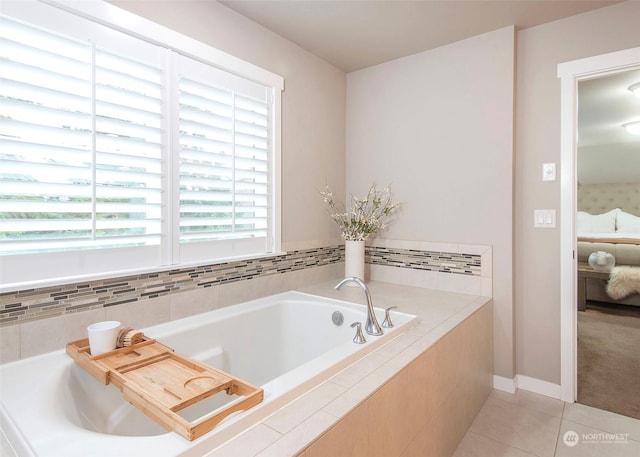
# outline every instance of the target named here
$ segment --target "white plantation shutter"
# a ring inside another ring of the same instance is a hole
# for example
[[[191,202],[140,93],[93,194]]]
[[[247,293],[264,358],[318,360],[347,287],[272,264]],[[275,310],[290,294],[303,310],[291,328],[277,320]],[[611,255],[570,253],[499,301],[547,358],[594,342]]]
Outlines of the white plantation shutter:
[[[264,87],[184,57],[179,58],[179,163],[180,243],[220,240],[252,239],[252,242],[237,244],[229,253],[233,255],[246,254],[245,250],[255,250],[259,245],[264,251],[268,232],[269,193],[270,117],[269,91]],[[181,257],[192,258],[187,245],[181,248]]]
[[[159,69],[98,49],[96,55],[96,236],[101,239],[130,244],[160,244],[162,213],[162,74]]]
[[[116,246],[159,244],[161,213],[161,70],[101,49],[89,42],[71,38],[3,17],[0,32],[0,153],[0,253],[8,254]]]
[[[92,86],[92,52],[90,46],[7,19],[2,17],[0,26],[0,115],[2,119],[0,126],[0,253],[37,250],[57,247],[64,244],[56,241],[65,239],[73,245],[91,236],[92,226]]]
[[[43,2],[26,0],[0,3],[0,267],[3,285],[80,276],[106,276],[128,272],[151,271],[167,266],[274,252],[279,248],[278,155],[281,77],[137,17],[102,2]],[[127,30],[122,23],[136,23],[136,30]]]

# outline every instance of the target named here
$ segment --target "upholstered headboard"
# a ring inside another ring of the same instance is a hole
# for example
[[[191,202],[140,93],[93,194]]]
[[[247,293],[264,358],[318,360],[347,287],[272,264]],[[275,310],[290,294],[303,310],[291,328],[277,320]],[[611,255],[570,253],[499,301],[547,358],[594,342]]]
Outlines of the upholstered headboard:
[[[593,214],[602,214],[612,209],[619,208],[628,213],[640,216],[640,183],[602,183],[598,184],[582,184],[578,186],[577,201],[577,206],[579,211],[583,211]]]

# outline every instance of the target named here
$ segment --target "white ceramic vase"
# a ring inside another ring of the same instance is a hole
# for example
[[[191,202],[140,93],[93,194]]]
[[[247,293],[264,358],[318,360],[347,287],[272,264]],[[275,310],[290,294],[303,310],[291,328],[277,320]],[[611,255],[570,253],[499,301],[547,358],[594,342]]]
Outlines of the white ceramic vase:
[[[365,241],[359,241],[345,240],[345,277],[356,277],[364,281],[365,251]]]

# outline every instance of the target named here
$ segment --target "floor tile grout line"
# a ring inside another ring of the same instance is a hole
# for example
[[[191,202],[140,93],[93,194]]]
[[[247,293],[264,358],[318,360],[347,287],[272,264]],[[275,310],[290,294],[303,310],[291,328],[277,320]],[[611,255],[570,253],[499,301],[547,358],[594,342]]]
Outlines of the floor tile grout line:
[[[526,405],[519,403],[515,402],[511,402],[507,400],[503,400],[495,397],[488,397],[487,400],[491,398],[500,402],[504,404],[512,405],[519,408],[537,413],[543,414],[550,417],[556,418],[560,417],[561,420],[564,413],[564,403],[563,408],[559,417],[557,414],[551,414],[545,411],[542,411],[538,409],[530,407]]]
[[[604,430],[604,428],[609,428],[609,424],[604,427],[601,427],[601,425],[594,425],[593,422],[587,423],[588,421],[583,419],[581,420],[577,420],[573,418],[566,418],[563,411],[563,419],[571,422],[577,424],[597,430],[604,433],[617,433],[616,431],[608,430]],[[595,414],[601,413],[612,414],[619,417],[613,419],[624,421],[635,421],[640,422],[640,419],[636,419],[631,417],[622,415],[605,410],[595,408],[576,402],[574,403],[576,404],[589,407],[594,409],[599,412]],[[640,442],[640,439],[635,439],[629,438],[629,440],[636,442]],[[587,411],[588,416],[591,417],[592,413],[591,411]]]
[[[558,430],[558,432],[556,436],[556,441],[554,447],[554,457],[556,457],[558,451],[558,447],[560,440],[560,435],[562,428],[563,422],[565,419],[564,415],[565,415],[567,404],[568,403],[564,402],[563,401],[562,408]]]
[[[558,447],[560,440],[560,434],[562,430],[563,420],[564,422],[564,418],[562,415],[558,426],[558,430],[556,434],[556,439],[555,439],[553,455],[555,457],[558,451]],[[563,409],[563,415],[564,413],[564,407]]]
[[[495,439],[489,436],[484,435],[484,434],[469,430],[468,433],[474,434],[478,436],[482,437],[493,442],[498,443],[502,445],[534,457],[542,457],[530,452],[513,445],[504,443],[504,442]]]

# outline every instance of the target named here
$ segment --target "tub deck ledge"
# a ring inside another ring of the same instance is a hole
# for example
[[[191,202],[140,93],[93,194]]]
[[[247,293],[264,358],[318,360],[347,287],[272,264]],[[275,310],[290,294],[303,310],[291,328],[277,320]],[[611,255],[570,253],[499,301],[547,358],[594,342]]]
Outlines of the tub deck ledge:
[[[492,301],[489,297],[447,292],[372,281],[368,283],[375,308],[398,307],[397,311],[417,315],[417,321],[414,326],[301,396],[255,425],[205,455],[209,457],[242,456],[269,457],[305,456],[305,449],[339,422],[359,405],[434,344],[466,319]],[[339,291],[334,290],[335,280],[303,288],[301,292],[364,304],[364,295],[359,288],[344,288]]]

